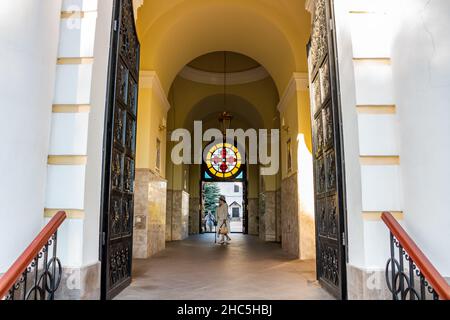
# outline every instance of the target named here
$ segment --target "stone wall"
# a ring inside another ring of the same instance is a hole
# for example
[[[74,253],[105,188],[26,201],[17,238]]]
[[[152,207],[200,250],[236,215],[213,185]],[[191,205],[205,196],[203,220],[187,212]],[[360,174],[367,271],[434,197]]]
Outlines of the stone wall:
[[[171,241],[171,236],[172,230],[171,226],[172,220],[172,205],[173,191],[168,189],[167,191],[166,204],[166,216],[165,235],[165,241]]]
[[[257,198],[248,198],[248,234],[251,235],[258,235],[259,233],[259,199]]]
[[[200,230],[199,223],[199,207],[200,199],[197,197],[190,197],[189,212],[189,234],[199,234]]]
[[[295,173],[281,182],[281,212],[282,248],[288,253],[298,258],[300,257],[299,236],[299,225],[298,202],[298,195],[297,174]]]
[[[259,220],[258,218],[259,225],[258,223],[259,227],[258,234],[260,239],[264,241],[265,239],[265,210],[266,212],[265,203],[265,196],[266,196],[265,192],[263,192],[259,194],[259,203],[258,201],[259,206],[258,210],[259,214]]]
[[[166,207],[167,182],[151,171],[147,169],[136,169],[134,216],[133,258],[145,259],[165,249],[165,239]]]
[[[379,270],[365,270],[355,266],[347,264],[347,284],[348,300],[388,300],[392,299],[392,295],[387,287],[385,277],[385,270],[377,269]]]
[[[277,200],[276,191],[264,191],[264,208],[265,208],[264,212],[261,212],[260,221],[259,226],[260,224],[259,235],[260,239],[266,241],[276,241],[276,228]]]
[[[282,231],[281,230],[281,189],[278,189],[276,192],[276,240],[277,242],[281,242],[282,239],[281,238]]]
[[[182,240],[186,239],[189,235],[189,194],[184,191],[176,190],[168,190],[167,195],[166,225],[166,241],[171,241]]]
[[[100,261],[92,265],[78,268],[63,267],[60,285],[55,294],[55,300],[100,300],[100,289],[101,267]]]

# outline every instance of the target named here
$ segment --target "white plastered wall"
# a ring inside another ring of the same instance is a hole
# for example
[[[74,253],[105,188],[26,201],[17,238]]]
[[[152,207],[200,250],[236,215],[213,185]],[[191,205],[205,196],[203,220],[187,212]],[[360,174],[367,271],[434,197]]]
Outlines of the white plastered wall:
[[[381,212],[392,211],[399,220],[403,218],[402,186],[400,172],[401,163],[399,145],[400,147],[398,116],[393,84],[391,53],[391,16],[384,8],[385,1],[377,2],[375,7],[374,2],[345,0],[335,2],[336,24],[340,94],[342,109],[343,134],[346,183],[348,245],[348,264],[366,271],[382,270],[388,257],[389,243],[388,232],[380,218]]]
[[[2,97],[0,124],[0,132],[3,139],[1,144],[0,165],[3,169],[0,187],[0,242],[2,246],[0,253],[0,274],[5,271],[38,233],[43,225],[43,215],[45,199],[45,191],[52,105],[57,53],[61,0],[45,1],[14,0],[15,1],[0,1],[0,40],[2,47],[0,54],[0,93]]]
[[[347,219],[349,243],[349,264],[367,272],[384,269],[389,254],[388,231],[379,218],[380,211],[392,211],[411,236],[444,276],[450,276],[449,252],[445,245],[450,243],[450,223],[448,189],[450,170],[447,161],[450,154],[449,132],[450,116],[448,105],[450,80],[450,65],[448,61],[450,44],[446,35],[450,30],[449,20],[450,4],[444,0],[406,0],[388,1],[344,0],[335,2],[336,24],[346,172]]]
[[[47,220],[58,210],[65,210],[68,214],[68,218],[60,229],[58,246],[60,259],[65,267],[80,268],[99,263],[99,230],[103,156],[102,151],[103,146],[104,126],[112,10],[113,0],[63,0],[61,12],[61,32],[59,42],[58,61],[53,102],[52,127],[49,154],[47,190],[45,215]]]
[[[392,47],[392,59],[394,91],[397,101],[401,141],[400,154],[402,161],[400,174],[403,182],[403,199],[405,214],[404,225],[408,232],[443,276],[450,277],[450,201],[449,193],[450,169],[449,163],[450,155],[450,41],[450,0],[397,0],[398,6],[393,7],[394,14],[401,19],[396,27]]]

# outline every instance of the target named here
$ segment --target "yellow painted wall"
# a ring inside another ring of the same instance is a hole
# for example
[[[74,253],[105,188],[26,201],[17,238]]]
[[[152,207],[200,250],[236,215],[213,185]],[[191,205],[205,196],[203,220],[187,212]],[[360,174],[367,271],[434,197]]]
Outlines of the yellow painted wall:
[[[163,123],[163,119],[167,119],[167,113],[164,105],[159,96],[155,91],[155,87],[141,87],[139,94],[138,119],[137,134],[137,143],[136,168],[146,168],[158,172],[156,169],[156,149],[157,139],[159,139],[161,143],[161,167],[159,171],[161,177],[166,178],[166,151],[167,145],[166,130],[160,130],[159,126]]]
[[[201,166],[199,165],[190,165],[189,168],[189,177],[190,181],[189,186],[189,194],[193,197],[200,197],[200,188],[201,170]]]
[[[218,104],[222,112],[224,108],[228,110],[233,107],[230,101],[227,106],[223,107],[223,97],[224,90],[223,86],[211,85],[203,84],[190,81],[181,77],[177,77],[171,89],[170,96],[172,106],[176,108],[176,119],[172,127],[184,127],[187,119],[193,116],[197,119],[202,119],[210,110],[207,109],[196,113],[195,115],[190,115],[192,109],[204,99],[215,95],[219,95]],[[247,84],[227,86],[226,94],[240,97],[255,108],[263,122],[263,127],[272,128],[277,124],[273,119],[277,116],[276,106],[277,106],[279,99],[277,91],[272,79],[269,77],[263,80]],[[257,115],[245,113],[244,116],[251,118]]]
[[[286,178],[297,172],[297,154],[296,152],[298,144],[297,142],[298,128],[298,106],[297,95],[295,94],[290,98],[285,107],[282,111],[280,115],[280,122],[284,120],[284,124],[285,128],[289,128],[287,132],[284,128],[281,128],[281,143],[280,147],[281,151],[281,167],[282,179]],[[291,144],[292,170],[288,172],[287,163],[288,162],[287,157],[288,154],[287,149],[287,143],[290,138]]]
[[[298,113],[297,111],[298,121],[298,134],[303,135],[305,140],[306,146],[311,153],[312,151],[312,138],[311,119],[310,102],[310,98],[309,91],[304,90],[302,91],[297,91],[297,107]]]
[[[301,90],[295,93],[289,100],[280,117],[281,122],[284,118],[284,124],[289,128],[288,132],[282,128],[281,131],[281,148],[282,180],[293,174],[298,172],[299,158],[298,160],[299,138],[311,154],[312,150],[312,140],[309,91]],[[287,167],[287,142],[289,138],[291,141],[292,171],[288,172]]]

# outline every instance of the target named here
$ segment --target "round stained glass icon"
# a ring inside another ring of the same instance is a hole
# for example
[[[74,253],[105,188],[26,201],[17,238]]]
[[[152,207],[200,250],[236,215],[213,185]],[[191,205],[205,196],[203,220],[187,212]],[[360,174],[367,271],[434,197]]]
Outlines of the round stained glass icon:
[[[241,168],[242,164],[242,158],[240,153],[238,149],[234,146],[228,143],[221,143],[212,147],[207,154],[206,159],[206,164],[209,172],[214,176],[220,178],[232,178],[236,176],[239,172]]]

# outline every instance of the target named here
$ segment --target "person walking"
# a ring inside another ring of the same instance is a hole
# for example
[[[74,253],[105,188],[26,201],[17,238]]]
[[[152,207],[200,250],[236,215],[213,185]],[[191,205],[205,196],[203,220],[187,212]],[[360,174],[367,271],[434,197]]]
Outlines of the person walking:
[[[228,209],[228,205],[227,205],[225,196],[221,195],[219,198],[219,207],[218,207],[216,212],[217,218],[217,225],[218,227],[217,232],[218,236],[220,236],[219,244],[228,244],[231,239],[229,236],[230,228]]]
[[[213,229],[215,221],[214,216],[211,211],[208,211],[208,212],[205,218],[206,226],[206,232],[213,232]]]

